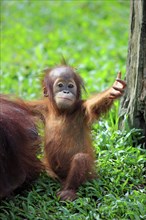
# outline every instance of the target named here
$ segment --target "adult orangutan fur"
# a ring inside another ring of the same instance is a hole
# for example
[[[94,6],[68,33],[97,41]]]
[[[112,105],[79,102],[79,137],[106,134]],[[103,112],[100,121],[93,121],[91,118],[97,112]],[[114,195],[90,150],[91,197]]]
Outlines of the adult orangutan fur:
[[[27,182],[33,179],[39,174],[43,167],[39,159],[37,159],[37,153],[40,146],[40,142],[36,127],[35,125],[34,118],[26,105],[22,101],[18,100],[13,100],[7,96],[2,96],[1,94],[0,99],[0,198],[7,196],[13,191],[17,188],[21,186],[25,182]]]

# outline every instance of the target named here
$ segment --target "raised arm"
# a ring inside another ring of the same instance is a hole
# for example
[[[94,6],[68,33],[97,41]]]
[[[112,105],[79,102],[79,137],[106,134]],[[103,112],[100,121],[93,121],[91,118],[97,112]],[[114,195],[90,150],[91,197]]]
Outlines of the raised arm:
[[[103,92],[100,93],[85,101],[83,105],[84,105],[85,110],[87,118],[89,121],[89,123],[92,123],[100,117],[100,116],[108,111],[112,105],[114,100],[122,96],[123,93],[126,86],[126,82],[122,80],[121,79],[121,72],[119,72],[117,76],[116,80],[111,88],[108,89]]]
[[[26,101],[24,102],[31,112],[32,114],[42,119],[43,119],[43,117],[45,114],[47,110],[47,104],[45,99],[41,99],[43,100],[31,101]]]

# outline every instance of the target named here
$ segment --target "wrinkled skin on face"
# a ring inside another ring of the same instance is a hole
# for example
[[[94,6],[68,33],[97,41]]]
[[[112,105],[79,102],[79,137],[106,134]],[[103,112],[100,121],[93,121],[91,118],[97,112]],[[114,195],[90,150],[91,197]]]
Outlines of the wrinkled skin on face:
[[[75,82],[72,76],[71,70],[65,67],[61,67],[63,68],[57,68],[53,70],[50,74],[53,79],[54,76],[55,80],[53,85],[53,89],[54,99],[56,104],[59,110],[67,110],[71,109],[74,105],[76,101],[77,91],[77,87]]]

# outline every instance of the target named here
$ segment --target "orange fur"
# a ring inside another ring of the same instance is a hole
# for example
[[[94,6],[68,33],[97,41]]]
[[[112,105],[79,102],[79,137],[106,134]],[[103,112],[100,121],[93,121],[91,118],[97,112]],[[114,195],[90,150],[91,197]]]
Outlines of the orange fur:
[[[64,200],[68,199],[73,200],[76,196],[76,191],[79,186],[84,182],[95,177],[96,176],[94,163],[95,157],[92,147],[90,133],[91,128],[90,127],[92,123],[109,110],[112,105],[114,99],[120,97],[126,84],[121,80],[118,81],[120,88],[117,86],[117,82],[115,82],[113,87],[85,101],[81,100],[81,87],[84,87],[81,79],[75,72],[72,68],[68,66],[64,67],[58,68],[54,76],[50,68],[45,76],[43,85],[44,89],[44,93],[45,97],[44,100],[28,103],[27,103],[32,110],[34,114],[40,114],[44,121],[45,125],[45,137],[44,158],[44,162],[46,169],[48,173],[51,177],[56,178],[60,180],[62,184],[62,189],[58,195]],[[65,74],[65,81],[68,77],[72,76],[72,78],[75,82],[77,87],[77,93],[76,102],[73,107],[73,108],[62,111],[59,110],[54,100],[53,88],[53,84],[56,76],[58,73],[60,77],[62,73],[58,71],[63,71],[63,78]],[[52,74],[50,77],[50,73]]]
[[[30,180],[37,176],[43,167],[41,163],[37,158],[37,153],[39,149],[40,140],[37,131],[35,124],[34,118],[33,118],[31,113],[28,108],[23,102],[19,100],[15,101],[11,100],[8,96],[0,96],[0,102],[1,106],[0,111],[0,198],[7,196],[14,190],[19,187],[25,182]]]

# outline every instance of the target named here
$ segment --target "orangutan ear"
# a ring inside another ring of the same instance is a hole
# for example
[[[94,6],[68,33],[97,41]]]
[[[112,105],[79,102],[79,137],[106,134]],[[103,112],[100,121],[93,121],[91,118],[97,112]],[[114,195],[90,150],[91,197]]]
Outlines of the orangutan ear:
[[[43,88],[44,97],[48,97],[48,93],[46,87]]]

